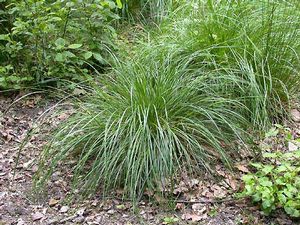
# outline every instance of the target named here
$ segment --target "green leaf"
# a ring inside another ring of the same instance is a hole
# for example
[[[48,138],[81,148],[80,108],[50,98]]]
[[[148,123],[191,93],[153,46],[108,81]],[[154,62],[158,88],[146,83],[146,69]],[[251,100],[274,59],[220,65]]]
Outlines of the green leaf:
[[[262,164],[258,163],[251,163],[252,166],[258,169],[260,169],[264,166]]]
[[[5,34],[6,35],[2,34],[0,36],[0,40],[6,41],[10,41],[9,35]]]
[[[284,211],[285,209],[286,213],[293,217],[300,217],[300,213],[299,210],[296,209],[293,205],[294,204],[291,204],[284,206]],[[289,206],[290,205],[292,206]]]
[[[262,170],[262,172],[266,175],[270,173],[274,168],[274,166],[270,165],[265,165]]]
[[[64,51],[63,54],[65,57],[66,58],[70,57],[71,58],[75,58],[76,57],[75,54],[71,53],[73,52],[68,51]]]
[[[175,217],[165,217],[164,220],[164,224],[171,224],[175,223],[179,221],[179,219]]]
[[[292,140],[293,138],[291,131],[290,133],[289,131],[286,135],[286,140]]]
[[[296,138],[295,140],[296,142],[300,142],[300,138]]]
[[[59,38],[55,41],[55,45],[59,48],[63,48],[64,47],[66,43],[65,39],[61,38]]]
[[[276,153],[264,153],[261,155],[265,158],[277,158],[278,156],[278,154]]]
[[[280,129],[284,129],[284,126],[283,126],[279,124],[274,124],[274,126]]]
[[[267,209],[271,207],[272,203],[270,200],[264,200],[262,203],[262,207],[265,209]]]
[[[65,59],[62,53],[57,53],[55,57],[55,61],[62,62],[65,60]]]
[[[89,51],[88,51],[84,53],[83,56],[85,59],[86,60],[87,60],[93,56],[93,53]]]
[[[68,46],[68,48],[73,49],[77,49],[83,46],[81,45],[83,44],[72,44]]]
[[[97,53],[93,53],[93,57],[98,61],[99,61],[99,62],[104,64],[105,62],[105,61],[101,55]]]
[[[286,203],[287,199],[285,195],[281,192],[281,193],[278,194],[278,199],[280,203],[280,204],[284,205]]]
[[[276,173],[279,173],[287,171],[287,167],[285,165],[281,165],[276,168]]]
[[[265,134],[266,139],[267,138],[271,137],[275,137],[279,132],[279,130],[277,128],[273,127]]]
[[[121,0],[116,0],[117,5],[119,9],[123,8],[123,5]]]
[[[68,2],[65,4],[67,5],[65,6],[70,8],[74,6],[75,4],[72,2]]]
[[[8,75],[7,80],[12,82],[16,82],[20,80],[20,77],[14,76],[9,76]]]
[[[270,187],[274,184],[266,177],[263,177],[259,179],[259,184],[262,186],[266,187]]]
[[[242,178],[243,181],[248,183],[249,182],[253,180],[254,178],[254,176],[252,175],[244,175]]]

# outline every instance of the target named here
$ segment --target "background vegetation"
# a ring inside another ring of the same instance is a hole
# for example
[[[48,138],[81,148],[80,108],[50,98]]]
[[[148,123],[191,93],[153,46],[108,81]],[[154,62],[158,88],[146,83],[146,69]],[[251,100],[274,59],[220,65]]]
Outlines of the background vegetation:
[[[47,1],[43,0],[13,1],[10,0],[2,2],[2,13],[4,16],[2,32],[0,38],[1,46],[0,44],[1,55],[0,68],[1,74],[0,87],[6,89],[12,88],[17,89],[29,83],[33,84],[51,82],[57,84],[57,81],[68,80],[79,82],[89,79],[96,71],[105,69],[109,62],[114,47],[114,41],[116,33],[112,25],[119,17],[114,11],[117,5],[112,1]]]
[[[59,86],[62,79],[78,83],[88,81],[91,87],[84,98],[75,100],[76,113],[56,130],[45,148],[36,182],[36,186],[45,185],[59,163],[74,157],[78,160],[74,170],[74,187],[86,193],[93,193],[100,185],[106,194],[111,188],[124,188],[124,194],[135,200],[141,197],[145,189],[157,190],[168,185],[172,179],[182,171],[196,173],[203,169],[213,172],[213,164],[219,160],[229,167],[234,160],[232,143],[246,144],[253,139],[253,133],[264,131],[274,122],[280,122],[288,118],[290,100],[299,90],[300,10],[299,1],[213,1],[209,0],[127,1],[100,0],[96,1],[61,1],[31,0],[21,1],[1,1],[0,12],[3,17],[0,39],[0,87],[17,89],[27,84],[53,82]],[[130,36],[120,39],[117,34],[128,25],[141,28],[142,38],[132,40]]]

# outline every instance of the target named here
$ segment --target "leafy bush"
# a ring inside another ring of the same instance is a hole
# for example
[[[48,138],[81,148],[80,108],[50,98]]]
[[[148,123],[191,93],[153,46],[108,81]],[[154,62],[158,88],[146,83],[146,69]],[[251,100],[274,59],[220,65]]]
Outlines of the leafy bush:
[[[264,213],[269,214],[277,208],[283,207],[287,214],[293,217],[300,217],[300,194],[299,190],[300,186],[300,166],[299,162],[300,156],[300,150],[292,152],[284,153],[280,152],[270,153],[266,153],[262,156],[266,159],[272,159],[274,162],[262,163],[253,163],[252,165],[256,168],[257,172],[246,175],[243,178],[245,185],[245,189],[242,195],[252,197],[253,201],[260,203]]]
[[[128,63],[117,67],[113,75],[100,82],[105,86],[95,90],[92,96],[79,103],[73,116],[59,127],[52,140],[43,153],[43,166],[41,166],[36,185],[41,185],[45,184],[59,163],[71,157],[78,156],[77,163],[74,169],[74,188],[89,193],[95,191],[99,185],[103,185],[104,193],[111,192],[112,188],[121,187],[133,199],[139,198],[145,189],[157,189],[169,183],[179,169],[186,169],[195,173],[200,167],[209,169],[215,158],[222,159],[225,164],[230,164],[229,147],[233,139],[240,139],[241,132],[240,125],[246,120],[233,109],[243,107],[240,103],[224,96],[220,90],[220,84],[231,86],[235,79],[229,76],[223,77],[216,72],[212,78],[210,74],[201,74],[198,70],[198,76],[188,71],[181,65],[175,68],[167,58],[160,62],[150,61],[146,66],[135,58],[136,63]]]
[[[299,36],[300,26],[300,15],[299,4],[295,1],[190,1],[192,2],[182,6],[173,13],[170,19],[165,22],[155,40],[156,45],[150,49],[151,58],[161,58],[172,54],[174,64],[185,62],[189,69],[202,68],[208,71],[217,70],[236,75],[245,82],[242,88],[238,88],[235,94],[237,98],[244,99],[244,104],[248,107],[247,116],[253,124],[264,126],[269,125],[270,118],[279,119],[283,116],[288,104],[289,96],[298,91],[300,78],[299,73],[299,64],[300,40]]]
[[[6,20],[0,22],[9,25],[0,36],[0,49],[1,53],[0,60],[0,88],[19,88],[28,82],[36,83],[41,82],[55,81],[59,79],[66,79],[74,81],[81,81],[89,77],[93,71],[104,68],[111,53],[114,48],[114,41],[115,33],[112,23],[119,17],[113,12],[116,6],[114,1],[108,0],[86,1],[58,1],[34,0],[22,1],[6,0],[2,5],[2,9],[1,14],[5,15]]]

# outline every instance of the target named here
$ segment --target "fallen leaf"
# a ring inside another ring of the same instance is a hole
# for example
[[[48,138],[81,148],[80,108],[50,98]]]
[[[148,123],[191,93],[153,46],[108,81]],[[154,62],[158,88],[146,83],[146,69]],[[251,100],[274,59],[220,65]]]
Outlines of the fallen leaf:
[[[111,215],[115,213],[116,211],[112,209],[111,209],[107,211],[108,212],[106,213]]]
[[[248,168],[244,165],[240,164],[237,164],[235,167],[240,171],[245,173],[249,173],[250,172]]]
[[[51,198],[49,201],[49,206],[52,207],[56,205],[59,201],[59,200]]]
[[[18,225],[25,225],[25,223],[23,219],[21,218],[20,218],[16,221],[18,221],[17,224]],[[1,224],[1,223],[0,222],[0,224]]]
[[[182,193],[188,192],[189,189],[188,188],[184,182],[182,180],[177,187],[173,190],[173,194],[176,195],[178,195]]]
[[[190,188],[194,188],[192,187],[196,186],[201,182],[197,179],[191,179],[189,183]]]
[[[37,212],[33,214],[32,215],[32,220],[35,221],[42,219],[44,216],[42,213],[38,212]]]
[[[291,152],[298,150],[298,146],[292,142],[288,142],[288,150]]]
[[[23,163],[23,167],[24,169],[28,169],[29,166],[33,163],[35,159],[34,158],[25,163]]]
[[[233,190],[237,190],[238,188],[238,186],[236,180],[230,175],[226,176],[228,177],[227,182],[228,180],[228,183]]]
[[[207,218],[207,214],[205,217],[205,213],[203,216],[196,215],[198,214],[194,214],[186,213],[188,214],[183,214],[182,217],[183,220],[191,220],[193,222],[197,222]]]
[[[67,206],[62,206],[59,211],[61,213],[66,213],[69,209],[69,207]]]
[[[177,203],[175,207],[175,210],[183,210],[185,208],[185,204],[181,203]]]
[[[227,191],[223,189],[219,186],[215,184],[215,185],[212,186],[211,189],[213,192],[213,196],[217,198],[224,198],[226,196],[227,192]]]
[[[67,119],[70,115],[70,114],[66,112],[64,113],[63,113],[57,117],[59,120],[63,120]]]
[[[291,112],[291,116],[293,121],[298,122],[300,122],[300,112],[296,109],[292,109]]]
[[[79,217],[74,218],[72,221],[77,224],[83,224],[83,223],[85,219],[85,217],[81,216],[77,216]]]
[[[214,197],[214,195],[212,191],[208,188],[207,188],[203,190],[201,194],[201,196],[204,196],[209,199]]]
[[[221,176],[225,177],[226,175],[226,174],[223,168],[219,165],[217,165],[215,169],[217,173]]]
[[[80,209],[75,213],[79,216],[83,216],[85,212],[85,208],[81,208],[83,209]]]
[[[196,203],[192,205],[192,208],[193,210],[199,212],[197,213],[202,213],[206,211],[206,205],[200,203]]]

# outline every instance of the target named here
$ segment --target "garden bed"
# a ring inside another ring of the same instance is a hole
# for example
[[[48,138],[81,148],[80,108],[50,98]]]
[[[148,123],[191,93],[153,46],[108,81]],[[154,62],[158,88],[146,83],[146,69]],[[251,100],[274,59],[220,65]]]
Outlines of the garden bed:
[[[25,98],[13,104],[14,100],[22,96],[6,97],[1,97],[0,102],[1,115],[0,138],[0,224],[114,224],[208,224],[212,225],[229,224],[297,224],[286,216],[281,210],[275,212],[272,216],[266,217],[261,214],[258,207],[252,204],[249,199],[235,200],[231,194],[240,191],[241,177],[249,168],[245,160],[237,163],[235,172],[231,173],[221,165],[217,166],[217,173],[224,178],[218,181],[207,174],[201,177],[190,177],[186,175],[181,175],[178,181],[178,185],[174,191],[175,200],[165,199],[161,197],[146,193],[144,198],[138,204],[138,211],[133,214],[131,202],[116,198],[103,199],[100,191],[92,199],[79,201],[75,203],[69,202],[67,197],[70,191],[71,164],[62,166],[53,174],[46,193],[32,194],[32,177],[37,169],[39,156],[45,142],[44,138],[47,134],[49,128],[56,125],[68,117],[71,108],[66,106],[60,115],[53,117],[48,117],[43,120],[46,125],[34,136],[21,152],[17,167],[16,163],[20,145],[23,141],[29,129],[33,127],[36,120],[47,110],[54,106],[58,101],[36,94]],[[299,124],[295,123],[290,125],[295,135],[299,135]],[[11,105],[10,110],[6,109]]]

